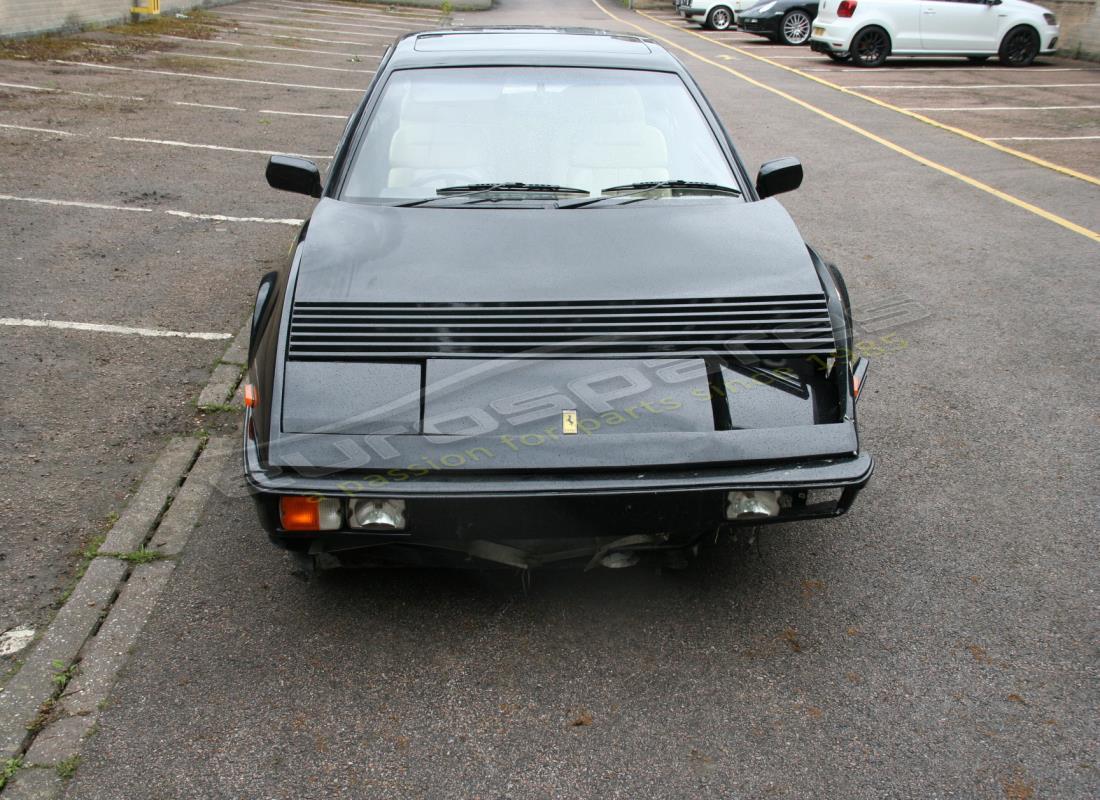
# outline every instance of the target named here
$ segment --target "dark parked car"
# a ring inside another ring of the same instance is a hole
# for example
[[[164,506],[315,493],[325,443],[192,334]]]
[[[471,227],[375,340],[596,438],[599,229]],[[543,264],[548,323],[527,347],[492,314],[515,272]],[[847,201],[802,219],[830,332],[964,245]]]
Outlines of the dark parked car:
[[[809,41],[812,29],[812,21],[817,17],[819,3],[802,0],[769,0],[757,4],[737,15],[738,28],[747,32],[760,35],[774,41],[790,45],[802,45]]]
[[[392,46],[347,127],[324,185],[313,163],[275,156],[266,173],[271,186],[320,198],[285,267],[262,278],[255,305],[246,391],[245,470],[262,522],[272,540],[317,566],[439,563],[526,568],[550,564],[625,566],[645,556],[675,561],[732,527],[839,515],[846,512],[872,472],[872,458],[859,448],[855,406],[866,363],[852,358],[848,297],[839,272],[808,247],[775,195],[798,187],[803,169],[793,157],[765,163],[753,181],[699,87],[679,62],[650,38],[599,31],[485,28],[409,34]]]

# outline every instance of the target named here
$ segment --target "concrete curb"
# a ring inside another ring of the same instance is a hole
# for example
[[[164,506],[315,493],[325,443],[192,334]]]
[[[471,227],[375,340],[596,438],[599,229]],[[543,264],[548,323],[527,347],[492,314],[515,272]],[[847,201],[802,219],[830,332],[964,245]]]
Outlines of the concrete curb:
[[[210,440],[188,475],[175,500],[158,527],[149,544],[149,550],[163,556],[173,556],[181,553],[193,528],[221,474],[222,470],[235,442],[227,438],[218,438]]]
[[[22,770],[13,777],[3,791],[5,800],[52,800],[60,796],[63,789],[63,782],[55,768],[30,768]]]
[[[129,552],[137,549],[143,543],[194,460],[202,443],[196,438],[178,438],[169,442],[145,478],[123,513],[112,527],[100,548],[100,552]]]
[[[86,718],[95,714],[106,698],[120,669],[175,566],[174,562],[165,560],[136,566],[121,591],[102,627],[86,644],[80,663],[80,673],[65,689],[59,701],[62,711],[73,716]],[[61,757],[44,757],[41,733],[28,751],[25,760],[29,763],[56,763],[75,754],[75,750],[53,754]],[[63,718],[44,729],[43,734],[69,721]],[[75,737],[74,744],[78,743],[85,730]],[[66,731],[76,726],[66,726]]]
[[[127,564],[116,559],[97,557],[92,562],[70,597],[51,623],[18,672],[8,683],[0,695],[0,760],[18,758],[33,735],[31,731],[42,707],[53,697],[60,687],[55,678],[75,661],[87,638],[92,635],[113,601],[119,584],[126,574]],[[63,665],[59,670],[55,662]]]
[[[247,362],[251,328],[251,324],[246,324],[239,332],[221,359],[222,363],[235,364],[241,366],[245,366]]]
[[[0,691],[0,762],[22,759],[23,766],[0,792],[7,798],[56,798],[63,792],[62,768],[75,763],[83,740],[94,730],[97,716],[177,564],[170,557],[181,553],[237,441],[232,437],[211,437],[204,446],[199,439],[177,438],[168,442],[72,592],[17,671]],[[247,324],[229,347],[199,398],[217,396],[217,405],[225,402],[236,390],[247,353]],[[148,542],[150,561],[129,565]]]
[[[197,405],[200,410],[221,406],[227,403],[241,378],[241,366],[235,364],[219,363],[214,370],[209,383],[204,387],[197,401]]]

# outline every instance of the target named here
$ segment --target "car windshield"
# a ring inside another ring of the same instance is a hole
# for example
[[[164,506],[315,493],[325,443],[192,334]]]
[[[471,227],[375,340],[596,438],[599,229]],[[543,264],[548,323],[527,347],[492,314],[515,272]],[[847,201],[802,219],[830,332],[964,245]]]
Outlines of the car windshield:
[[[583,197],[576,189],[600,196],[604,190],[647,182],[683,181],[737,187],[731,168],[701,110],[680,78],[675,74],[634,70],[548,67],[479,67],[399,70],[390,77],[347,172],[341,197],[347,200],[396,202],[439,197],[439,190],[452,190],[454,199],[470,203],[477,193],[457,191],[488,187],[512,186],[509,197],[524,197],[523,183],[545,188],[528,194],[534,200],[548,201],[546,187],[569,187],[571,198]],[[681,195],[677,192],[664,191],[664,199]]]

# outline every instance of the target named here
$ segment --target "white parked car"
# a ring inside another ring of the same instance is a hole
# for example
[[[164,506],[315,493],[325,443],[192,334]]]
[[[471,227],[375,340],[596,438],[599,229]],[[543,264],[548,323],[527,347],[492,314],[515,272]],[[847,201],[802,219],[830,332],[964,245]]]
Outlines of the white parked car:
[[[1040,53],[1049,54],[1056,50],[1060,30],[1055,15],[1043,7],[1021,0],[821,0],[811,36],[811,48],[838,61],[851,60],[854,65],[870,67],[879,66],[890,56],[965,56],[974,61],[982,61],[995,55],[1007,66],[1028,66]]]
[[[682,18],[699,21],[703,27],[715,30],[726,30],[734,27],[736,14],[757,4],[761,0],[677,0],[676,4],[677,12]]]

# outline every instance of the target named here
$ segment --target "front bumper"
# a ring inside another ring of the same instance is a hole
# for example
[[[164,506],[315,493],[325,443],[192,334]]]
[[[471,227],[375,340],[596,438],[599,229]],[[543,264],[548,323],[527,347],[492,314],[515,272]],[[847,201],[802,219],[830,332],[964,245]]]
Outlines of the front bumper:
[[[1060,33],[1060,26],[1057,25],[1053,26],[1048,26],[1046,32],[1041,35],[1041,42],[1040,53],[1049,55],[1057,52]]]
[[[421,546],[463,552],[471,542],[499,542],[507,540],[594,541],[601,537],[642,536],[667,548],[689,546],[722,525],[753,525],[840,516],[848,510],[873,473],[873,459],[868,454],[787,462],[742,464],[720,467],[591,472],[435,474],[377,485],[345,472],[314,477],[291,470],[267,471],[260,466],[256,444],[246,437],[244,453],[246,479],[266,530],[276,544],[290,549],[319,551],[352,550],[390,545]],[[383,533],[350,529],[300,533],[280,529],[277,497],[282,494],[315,495],[342,498],[402,498],[406,503],[407,530]],[[783,493],[779,516],[762,519],[728,521],[724,512],[730,490],[776,490]]]
[[[742,15],[737,15],[737,25],[738,29],[748,33],[769,36],[778,36],[782,16],[774,17],[748,18]]]
[[[686,19],[692,19],[698,17],[702,17],[706,16],[707,12],[705,9],[699,9],[688,7],[678,7],[677,11],[680,17]]]

